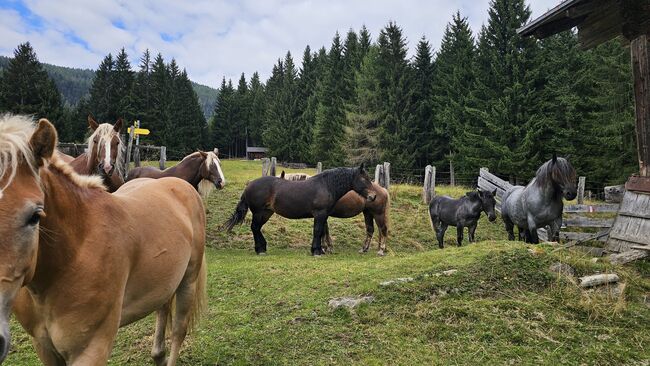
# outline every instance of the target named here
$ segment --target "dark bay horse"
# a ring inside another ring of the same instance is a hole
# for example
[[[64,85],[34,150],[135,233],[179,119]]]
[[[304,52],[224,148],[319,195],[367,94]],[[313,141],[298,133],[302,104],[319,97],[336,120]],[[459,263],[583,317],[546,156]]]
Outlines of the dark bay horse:
[[[114,192],[124,183],[123,176],[123,164],[122,166],[124,146],[119,133],[124,122],[120,119],[113,125],[106,123],[99,124],[90,116],[88,116],[88,123],[93,132],[88,141],[88,151],[80,155],[69,163],[77,173],[85,175],[96,174],[100,175],[103,179],[105,184],[110,192]]]
[[[174,166],[164,170],[160,170],[154,167],[138,167],[133,169],[128,172],[127,181],[144,177],[157,179],[164,177],[176,177],[184,180],[191,184],[201,195],[202,197],[206,198],[214,187],[221,190],[225,184],[225,180],[218,156],[218,151],[216,148],[214,152],[208,152],[198,151],[184,157],[183,160]]]
[[[158,312],[152,354],[157,365],[174,365],[187,332],[199,315],[205,304],[206,265],[204,253],[205,241],[205,214],[201,198],[189,184],[177,178],[142,179],[129,182],[112,194],[107,193],[100,177],[79,175],[55,153],[57,132],[47,120],[40,120],[36,128],[29,117],[0,116],[0,274],[0,363],[5,359],[10,342],[8,321],[12,308],[17,319],[30,336],[41,362],[46,365],[106,365],[111,352],[118,328],[138,320],[153,312]],[[165,360],[165,333],[168,320],[171,319],[171,350],[169,360]]]
[[[577,197],[576,172],[568,160],[554,154],[552,159],[543,164],[537,171],[536,176],[526,187],[520,186],[514,186],[503,195],[501,214],[510,240],[515,240],[514,233],[514,226],[518,226],[519,238],[524,238],[526,242],[539,243],[537,229],[548,225],[552,228],[548,238],[556,238],[562,223],[563,199],[572,200]]]
[[[475,232],[481,212],[485,212],[491,222],[496,220],[495,206],[496,202],[495,200],[496,190],[494,192],[484,191],[473,191],[458,199],[453,199],[447,196],[437,196],[432,199],[429,205],[429,213],[431,222],[433,229],[436,234],[438,242],[440,248],[444,248],[444,235],[449,225],[455,226],[457,230],[457,242],[459,247],[462,244],[464,227],[468,227],[468,236],[469,242],[475,242]]]
[[[369,249],[374,232],[374,224],[376,224],[379,230],[378,249],[377,255],[383,256],[385,253],[388,234],[390,199],[389,192],[384,188],[373,182],[371,191],[375,193],[374,200],[365,199],[354,191],[350,191],[338,200],[330,216],[338,218],[351,218],[363,212],[366,229],[366,237],[360,253],[366,253]],[[280,177],[289,180],[301,181],[311,178],[308,174],[302,173],[292,173],[286,174],[283,170]],[[325,229],[325,251],[331,253],[333,249],[331,237],[329,233],[329,224]]]
[[[338,168],[327,170],[307,180],[301,181],[289,181],[271,176],[261,177],[249,183],[242,194],[239,202],[231,218],[222,227],[230,231],[235,225],[242,223],[249,209],[253,215],[251,227],[254,237],[256,254],[261,254],[266,252],[267,243],[261,231],[262,227],[274,213],[290,219],[314,218],[313,237],[311,248],[312,255],[318,256],[323,254],[321,242],[324,235],[328,217],[332,214],[335,205],[339,199],[352,190],[367,199],[372,186],[371,181],[362,164],[359,168]]]

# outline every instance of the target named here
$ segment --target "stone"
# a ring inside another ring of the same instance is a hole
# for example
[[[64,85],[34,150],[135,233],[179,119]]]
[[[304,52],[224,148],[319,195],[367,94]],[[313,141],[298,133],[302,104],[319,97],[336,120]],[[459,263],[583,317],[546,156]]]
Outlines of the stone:
[[[328,306],[333,309],[336,309],[344,307],[351,309],[356,307],[364,303],[369,303],[374,300],[374,296],[364,296],[360,297],[346,297],[334,298],[328,301]]]
[[[403,278],[399,278],[392,280],[385,281],[380,283],[380,286],[389,286],[394,284],[401,283],[412,282],[414,279],[411,277],[407,277]]]
[[[610,273],[608,274],[600,274],[581,277],[579,279],[580,287],[585,288],[589,288],[616,283],[619,281],[618,275],[614,273]]]

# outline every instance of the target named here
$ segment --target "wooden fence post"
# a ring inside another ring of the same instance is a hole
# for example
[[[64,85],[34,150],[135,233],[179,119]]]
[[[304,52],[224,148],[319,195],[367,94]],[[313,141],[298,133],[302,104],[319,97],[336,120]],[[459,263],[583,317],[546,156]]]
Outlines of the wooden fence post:
[[[455,177],[453,161],[451,159],[450,162],[450,184],[452,187],[455,186]]]
[[[317,162],[316,170],[316,174],[320,174],[322,171],[322,162],[318,161],[320,162]]]
[[[375,183],[376,183],[383,187],[383,182],[382,184],[383,176],[383,165],[379,164],[376,166],[375,173]]]
[[[141,166],[140,155],[140,151],[139,146],[136,141],[136,143],[134,146],[134,163],[135,167],[139,167]]]
[[[384,183],[383,187],[388,190],[390,187],[390,163],[388,162],[384,162],[383,165],[383,173]]]
[[[586,177],[582,176],[579,177],[579,178],[577,190],[577,203],[579,204],[583,204],[584,202],[585,185]]]
[[[128,172],[131,158],[131,154],[134,137],[134,128],[131,128],[131,130],[129,134],[129,140],[127,145],[126,161],[126,165],[125,174]]]
[[[270,159],[268,158],[263,158],[262,161],[262,176],[267,176],[269,171],[270,165]]]
[[[162,171],[163,170],[165,169],[166,157],[166,146],[161,146],[160,149],[160,154],[159,167]]]
[[[271,157],[271,163],[269,175],[272,176],[276,176],[276,165],[277,161],[276,157]]]
[[[425,204],[429,204],[429,203],[435,194],[435,187],[436,169],[430,165],[425,166],[425,176],[423,190],[423,200]]]

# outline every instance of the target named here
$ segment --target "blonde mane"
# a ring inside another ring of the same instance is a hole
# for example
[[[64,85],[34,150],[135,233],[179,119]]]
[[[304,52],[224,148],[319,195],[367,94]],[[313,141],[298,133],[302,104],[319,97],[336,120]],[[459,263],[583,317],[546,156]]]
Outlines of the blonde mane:
[[[37,177],[35,163],[29,143],[30,139],[35,127],[33,118],[29,116],[19,115],[5,114],[0,117],[0,180],[7,174],[10,174],[4,186],[0,188],[0,198],[2,197],[2,193],[12,182],[17,172],[20,162],[25,161]]]
[[[120,176],[124,175],[123,174],[123,154],[124,148],[122,140],[119,133],[114,130],[114,126],[108,123],[101,123],[89,138],[88,141],[88,153],[92,152],[96,144],[101,146],[106,143],[111,141],[114,136],[117,136],[119,142],[118,146],[116,159],[115,164],[115,168]],[[93,141],[98,137],[98,142]]]

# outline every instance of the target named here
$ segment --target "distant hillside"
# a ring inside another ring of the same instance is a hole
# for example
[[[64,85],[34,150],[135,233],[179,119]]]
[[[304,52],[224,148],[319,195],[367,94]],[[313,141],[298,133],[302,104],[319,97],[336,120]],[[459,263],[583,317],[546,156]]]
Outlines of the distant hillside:
[[[44,68],[53,79],[62,95],[64,102],[69,105],[76,105],[80,99],[88,95],[95,74],[94,70],[72,68],[59,66],[43,63]],[[218,91],[210,87],[192,82],[193,88],[197,95],[204,114],[207,120],[212,116]],[[4,56],[0,56],[0,72],[6,68],[9,62],[10,58]]]

